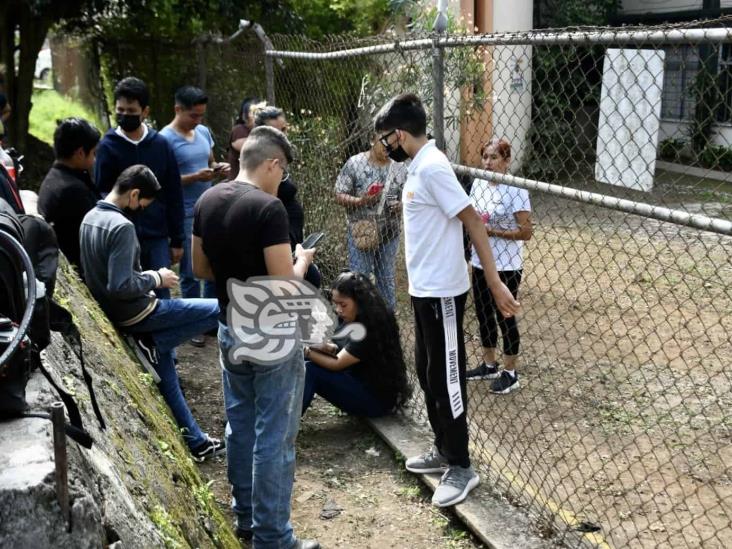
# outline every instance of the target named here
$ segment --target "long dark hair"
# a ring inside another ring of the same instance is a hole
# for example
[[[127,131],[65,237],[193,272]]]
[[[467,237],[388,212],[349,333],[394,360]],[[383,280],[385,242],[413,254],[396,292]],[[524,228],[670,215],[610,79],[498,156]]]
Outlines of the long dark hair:
[[[398,327],[395,316],[387,307],[385,302],[371,281],[361,273],[345,272],[340,274],[330,288],[338,291],[340,295],[353,299],[357,306],[357,321],[363,324],[367,330],[368,350],[369,355],[367,360],[369,385],[381,399],[387,402],[394,400],[397,409],[405,404],[412,392],[407,376]]]
[[[249,113],[250,108],[252,105],[260,102],[259,98],[255,97],[245,97],[241,103],[235,123],[238,124],[247,124]]]

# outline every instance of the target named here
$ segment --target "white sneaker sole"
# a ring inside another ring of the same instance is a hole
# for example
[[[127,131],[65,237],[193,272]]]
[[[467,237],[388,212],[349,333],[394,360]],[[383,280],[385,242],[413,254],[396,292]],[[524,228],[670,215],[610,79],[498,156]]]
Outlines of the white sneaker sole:
[[[143,352],[139,350],[136,344],[131,337],[127,342],[130,347],[133,351],[138,360],[146,371],[151,375],[153,380],[155,384],[159,384],[161,382],[161,378],[154,368],[149,362],[147,358]]]
[[[418,474],[442,473],[443,473],[447,470],[447,466],[443,467],[423,468],[416,468],[412,466],[405,464],[405,468],[410,472]]]
[[[501,375],[498,373],[494,374],[491,374],[474,376],[466,377],[466,380],[470,381],[475,380],[495,379],[499,377]]]
[[[497,394],[508,394],[511,392],[520,388],[520,385],[518,381],[517,382],[513,384],[505,389],[501,391],[496,391],[491,389],[490,393]]]
[[[480,481],[480,477],[477,474],[473,477],[472,477],[466,485],[463,491],[451,500],[444,502],[440,502],[436,500],[434,495],[432,499],[432,504],[437,507],[442,508],[452,506],[457,504],[465,500],[470,491],[479,485]],[[436,489],[435,493],[436,495],[437,491]]]

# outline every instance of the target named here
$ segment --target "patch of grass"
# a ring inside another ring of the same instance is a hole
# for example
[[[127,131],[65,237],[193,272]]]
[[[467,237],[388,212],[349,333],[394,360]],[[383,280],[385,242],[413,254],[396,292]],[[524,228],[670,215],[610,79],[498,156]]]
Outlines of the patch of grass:
[[[182,542],[178,528],[174,525],[168,512],[161,505],[157,505],[153,510],[150,515],[151,520],[157,527],[164,540],[167,549],[177,549],[185,546]]]
[[[32,98],[33,104],[29,118],[30,133],[39,139],[49,144],[53,145],[53,136],[56,126],[56,120],[73,116],[85,118],[102,131],[103,127],[95,114],[80,103],[66,96],[60,94],[54,90],[35,89]]]
[[[397,491],[397,495],[411,499],[416,499],[421,497],[421,490],[419,486],[406,486],[401,488]]]

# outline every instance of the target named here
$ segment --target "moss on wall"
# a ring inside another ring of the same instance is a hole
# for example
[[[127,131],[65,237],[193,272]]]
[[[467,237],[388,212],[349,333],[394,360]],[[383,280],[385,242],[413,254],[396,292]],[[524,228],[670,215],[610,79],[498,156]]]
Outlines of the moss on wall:
[[[87,427],[92,433],[97,448],[104,452],[139,508],[154,526],[167,547],[240,547],[230,526],[209,491],[209,485],[202,478],[186,447],[167,407],[148,374],[143,373],[142,369],[78,277],[66,262],[61,262],[55,296],[58,302],[70,310],[82,335],[85,362],[94,379],[94,388],[107,425],[105,432],[100,430],[92,411],[78,366],[71,360],[58,367],[57,375],[64,380],[68,378],[82,398],[77,398]]]

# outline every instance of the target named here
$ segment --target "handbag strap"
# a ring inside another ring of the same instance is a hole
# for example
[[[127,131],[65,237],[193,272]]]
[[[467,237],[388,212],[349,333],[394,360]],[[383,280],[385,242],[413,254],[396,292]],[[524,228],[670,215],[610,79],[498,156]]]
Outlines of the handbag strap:
[[[391,161],[388,170],[384,186],[377,209],[377,216],[381,216],[384,208],[387,196],[393,181],[392,173],[393,171],[394,163],[395,162]]]

